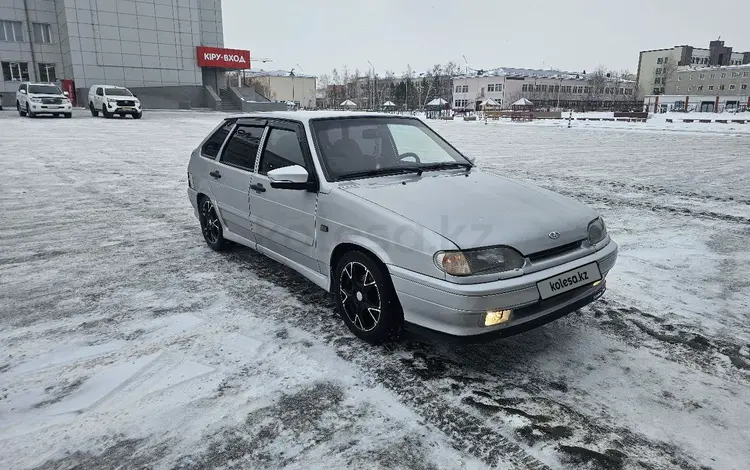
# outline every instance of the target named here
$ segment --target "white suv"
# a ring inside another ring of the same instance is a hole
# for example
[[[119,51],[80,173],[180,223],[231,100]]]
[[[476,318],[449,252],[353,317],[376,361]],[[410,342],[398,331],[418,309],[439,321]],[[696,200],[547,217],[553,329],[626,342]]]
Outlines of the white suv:
[[[115,114],[124,117],[129,114],[139,120],[142,116],[142,110],[140,101],[127,88],[107,85],[93,85],[89,91],[88,97],[89,103],[89,108],[93,116],[98,116],[100,111],[105,118],[111,118]]]
[[[67,92],[63,93],[55,84],[49,83],[39,83],[25,82],[20,85],[16,95],[16,104],[19,115],[24,116],[34,117],[40,114],[50,114],[56,116],[62,115],[67,118],[72,117],[72,105],[67,95]]]

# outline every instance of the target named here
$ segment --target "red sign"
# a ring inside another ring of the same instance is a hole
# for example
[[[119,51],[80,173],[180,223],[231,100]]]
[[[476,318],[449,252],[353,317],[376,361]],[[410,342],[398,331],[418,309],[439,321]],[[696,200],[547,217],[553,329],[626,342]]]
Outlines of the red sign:
[[[240,50],[211,47],[197,46],[197,62],[200,67],[212,67],[230,69],[250,69],[250,51],[246,50]]]

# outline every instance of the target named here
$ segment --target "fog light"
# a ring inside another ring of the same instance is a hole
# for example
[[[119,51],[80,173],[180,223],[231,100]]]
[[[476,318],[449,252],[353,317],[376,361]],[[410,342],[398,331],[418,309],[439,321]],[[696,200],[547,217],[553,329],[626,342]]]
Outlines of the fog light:
[[[484,324],[486,326],[490,326],[499,324],[507,322],[511,316],[512,310],[491,310],[486,313]]]
[[[593,286],[597,286],[603,281],[599,280],[595,282],[591,285]]]

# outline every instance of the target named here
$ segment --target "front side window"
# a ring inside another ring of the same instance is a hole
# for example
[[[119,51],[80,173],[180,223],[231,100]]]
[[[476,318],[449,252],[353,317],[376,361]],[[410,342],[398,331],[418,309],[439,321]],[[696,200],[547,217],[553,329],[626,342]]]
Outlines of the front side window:
[[[384,118],[351,118],[314,120],[310,122],[321,160],[330,180],[336,180],[398,173],[420,169],[427,169],[443,167],[452,168],[471,165],[463,156],[423,123],[416,119]]]
[[[239,126],[229,139],[221,156],[220,161],[222,163],[248,171],[253,171],[254,169],[261,138],[263,137],[264,127],[244,126]]]
[[[101,96],[103,96],[104,95],[103,88],[99,87],[96,90],[96,95]]]
[[[40,81],[45,82],[56,82],[55,64],[40,63],[38,64],[39,70]]]
[[[44,23],[32,23],[32,30],[34,42],[39,43],[52,43],[51,32],[51,28],[50,24]]]
[[[0,41],[9,42],[23,42],[22,23],[19,21],[14,21],[0,20]]]
[[[226,138],[234,125],[234,121],[229,120],[225,122],[205,143],[201,149],[201,155],[208,158],[215,159],[218,155],[218,153]],[[101,89],[101,88],[97,89],[97,95]]]
[[[29,81],[28,63],[22,62],[3,62],[1,63],[3,78],[4,81]]]
[[[265,175],[270,171],[280,168],[296,165],[306,167],[300,142],[295,131],[286,129],[272,128],[269,133],[267,142],[262,155],[259,168],[259,173]]]
[[[59,88],[55,85],[28,85],[28,93],[33,94],[48,94],[61,95],[62,93]]]

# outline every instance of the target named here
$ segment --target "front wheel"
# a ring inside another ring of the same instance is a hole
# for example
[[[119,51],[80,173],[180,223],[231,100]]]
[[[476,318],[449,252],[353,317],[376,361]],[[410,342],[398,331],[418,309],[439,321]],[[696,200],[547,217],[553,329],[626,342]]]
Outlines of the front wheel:
[[[17,102],[17,109],[19,116],[23,117],[26,116],[26,112],[24,110],[23,111],[19,102]]]
[[[35,118],[36,116],[30,109],[30,107],[28,103],[26,105],[26,114],[27,114],[29,118]]]
[[[72,118],[72,113],[65,113],[64,116],[66,118]]]
[[[350,251],[340,259],[334,272],[334,293],[337,309],[347,327],[358,337],[372,344],[378,345],[390,339],[395,339],[402,324],[402,315],[401,308],[387,272],[369,256],[359,251]]]
[[[199,203],[199,218],[202,232],[204,239],[210,248],[216,251],[221,251],[226,248],[227,242],[223,236],[223,230],[216,210],[210,198],[204,196]]]
[[[134,113],[133,116],[134,119],[141,119],[142,115],[142,112],[137,112],[139,113]]]
[[[103,104],[102,107],[102,113],[104,117],[105,118],[110,119],[108,118],[112,118],[112,114],[107,111],[106,107],[107,106]]]

